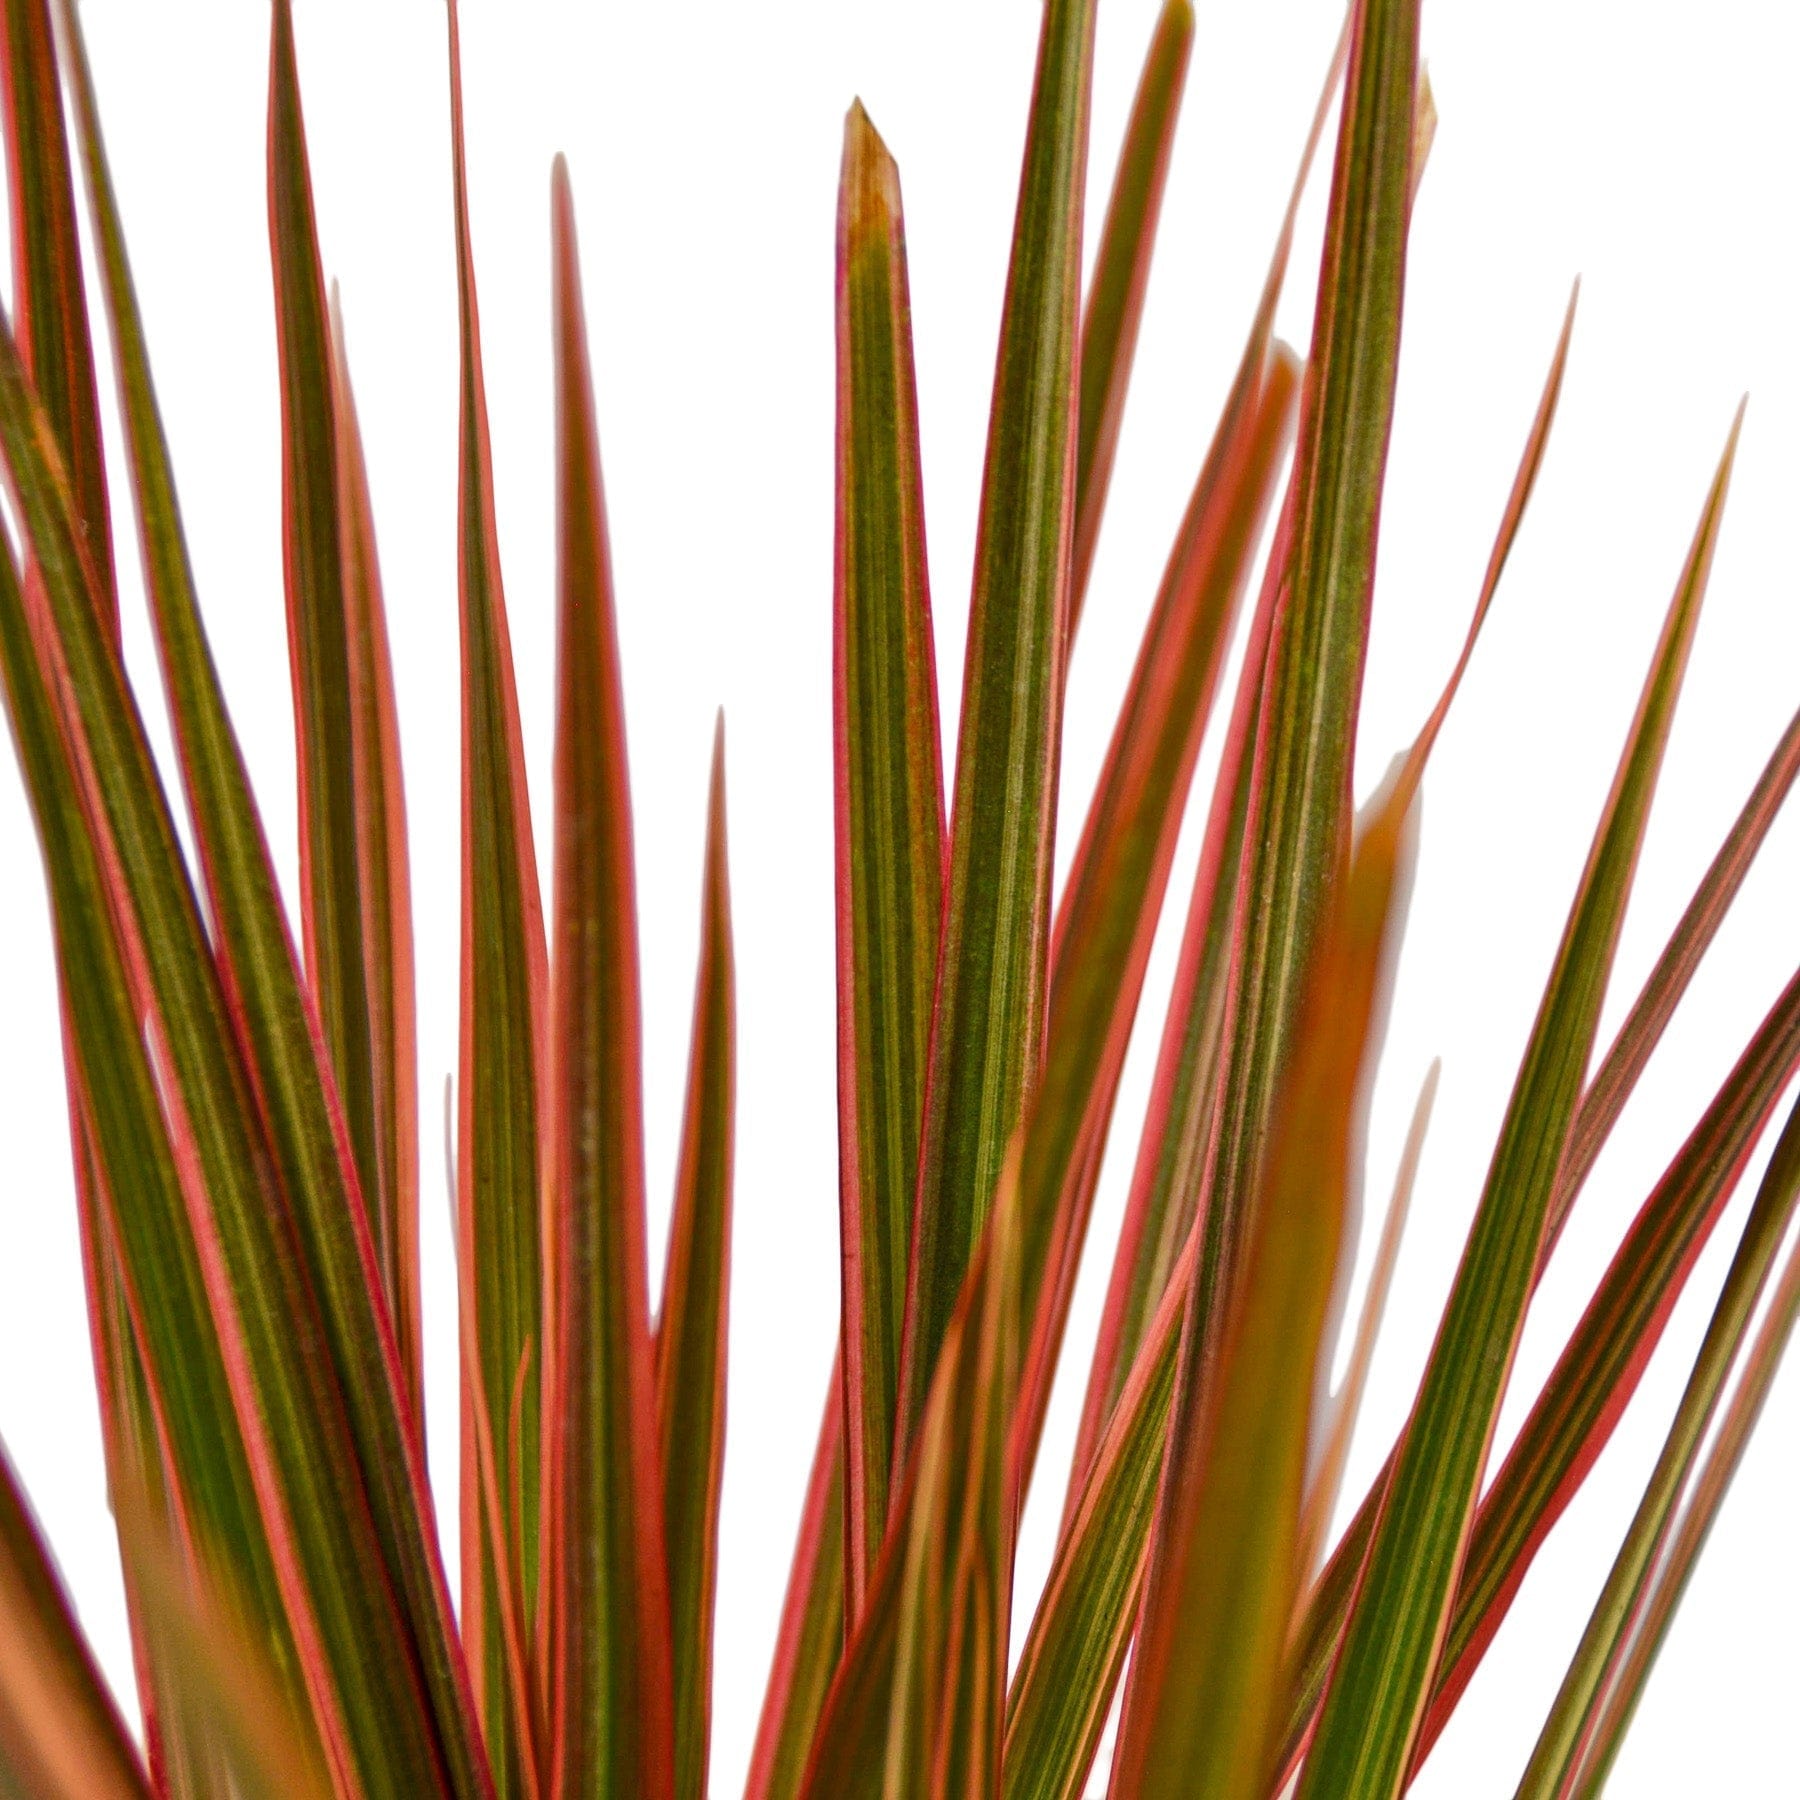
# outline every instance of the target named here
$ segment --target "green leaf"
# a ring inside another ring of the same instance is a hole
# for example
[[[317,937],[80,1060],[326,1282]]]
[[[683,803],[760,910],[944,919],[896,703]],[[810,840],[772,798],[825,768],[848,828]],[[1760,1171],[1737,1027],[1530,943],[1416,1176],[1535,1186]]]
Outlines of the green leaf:
[[[397,1221],[382,1217],[361,899],[345,566],[331,344],[297,72],[290,0],[276,0],[272,10],[268,119],[268,209],[282,406],[283,563],[294,704],[299,805],[301,917],[308,983],[321,1023],[389,1303],[394,1316]]]
[[[720,1487],[725,1434],[728,1296],[735,1096],[735,979],[726,838],[723,714],[715,734],[709,807],[701,939],[686,1104],[657,1337],[656,1367],[674,1690],[676,1800],[699,1800],[705,1794],[713,1677],[712,1646]]]
[[[552,1796],[566,1800],[598,1792],[651,1799],[672,1794],[674,1758],[669,1600],[648,1304],[635,887],[623,704],[604,507],[569,182],[560,158],[553,176],[557,362],[559,573],[550,1130],[546,1146],[554,1254],[547,1322],[553,1337],[547,1494],[551,1668]]]
[[[1043,1286],[1025,1291],[1026,1369],[1015,1436],[1022,1488],[1032,1463],[1067,1318],[1106,1138],[1195,765],[1255,549],[1291,435],[1300,371],[1290,351],[1271,343],[1267,308],[1256,322],[1165,571],[1074,858],[1056,921],[1047,1040],[1034,1151],[1023,1178],[1053,1197],[1056,1239]]]
[[[842,1445],[843,1416],[841,1371],[834,1360],[819,1437],[804,1503],[765,1696],[746,1781],[745,1800],[792,1800],[799,1795],[826,1698],[844,1649],[844,1483]]]
[[[1000,337],[977,539],[960,721],[945,908],[911,1249],[895,1463],[904,1466],[930,1390],[939,1351],[998,1182],[1005,1152],[1038,1075],[1048,995],[1050,900],[1074,491],[1076,332],[1095,0],[1049,0],[1043,20]]]
[[[1071,641],[1079,624],[1113,468],[1172,149],[1192,46],[1194,18],[1191,0],[1164,0],[1143,64],[1095,254],[1081,325],[1076,473],[1069,630]]]
[[[1520,1071],[1462,1262],[1392,1474],[1301,1782],[1300,1797],[1391,1795],[1403,1784],[1436,1667],[1494,1422],[1533,1281],[1545,1223],[1589,1056],[1636,859],[1716,540],[1737,430],[1735,424],[1677,589]]]
[[[1413,860],[1405,838],[1419,779],[1416,763],[1393,784],[1357,845],[1347,884],[1325,922],[1276,1100],[1253,1226],[1198,1428],[1181,1444],[1188,1461],[1166,1463],[1157,1582],[1147,1592],[1113,1774],[1114,1792],[1258,1799],[1263,1792],[1282,1683],[1284,1649],[1301,1571],[1304,1486],[1324,1328],[1339,1270],[1357,1116],[1366,1095],[1382,977],[1395,946],[1395,887],[1408,881]]]
[[[898,170],[858,102],[846,119],[838,224],[838,455],[834,679],[838,975],[840,1196],[843,1281],[850,1616],[857,1616],[887,1528],[908,1259],[943,898],[943,797],[935,661],[927,577],[905,245]]]
[[[149,1800],[151,1790],[135,1749],[84,1640],[6,1455],[0,1450],[0,1790],[27,1800]]]
[[[538,1065],[549,1006],[546,946],[495,519],[493,480],[467,194],[457,7],[448,8],[460,356],[458,430],[458,601],[461,662],[461,954],[456,1176],[459,1260],[471,1270],[478,1370],[464,1369],[462,1484],[462,1627],[500,1800],[522,1792],[521,1729],[511,1704],[499,1592],[487,1532],[472,1527],[484,1508],[472,1435],[480,1409],[492,1420],[520,1419],[495,1445],[498,1490],[508,1511],[499,1534],[516,1559],[523,1606],[543,1591],[550,1572],[540,1566],[540,1513],[548,1475],[540,1459],[540,1427],[555,1354],[554,1238],[545,1215],[542,1135],[549,1075]]]
[[[1667,1538],[1656,1571],[1637,1613],[1632,1637],[1592,1728],[1577,1793],[1589,1800],[1602,1790],[1663,1641],[1756,1424],[1800,1312],[1800,1253],[1790,1249],[1781,1278],[1756,1336],[1743,1359],[1731,1401]]]
[[[418,1121],[413,936],[405,803],[391,657],[366,470],[335,289],[332,298],[333,389],[351,703],[350,718],[357,835],[357,864],[373,1085],[377,1198],[371,1206],[376,1246],[415,1419],[423,1422],[418,1221]]]
[[[103,811],[166,1043],[158,1064],[175,1088],[207,1192],[205,1211],[224,1293],[211,1296],[226,1335],[242,1334],[227,1360],[254,1384],[237,1395],[266,1520],[279,1544],[290,1612],[321,1710],[331,1687],[346,1736],[332,1754],[371,1785],[480,1795],[486,1786],[434,1537],[426,1528],[423,1471],[343,1128],[274,887],[269,860],[200,622],[126,257],[73,16],[63,18],[76,59],[78,113],[113,331],[154,619],[222,965],[218,977],[139,720],[98,622],[93,584],[46,436],[8,337],[0,365],[0,432],[24,524],[44,574],[59,658],[77,707],[86,783]]]
[[[1796,1107],[1778,1139],[1658,1460],[1517,1788],[1521,1800],[1570,1794],[1591,1744],[1600,1708],[1635,1630],[1704,1439],[1800,1197],[1800,1109]]]
[[[1684,1284],[1800,1058],[1800,976],[1795,976],[1747,1045],[1735,1067],[1638,1213],[1477,1509],[1427,1711],[1412,1758],[1416,1768],[1440,1732],[1508,1609],[1538,1549],[1608,1441]],[[1392,1466],[1382,1470],[1319,1580],[1297,1639],[1283,1767],[1297,1761],[1328,1675]]]

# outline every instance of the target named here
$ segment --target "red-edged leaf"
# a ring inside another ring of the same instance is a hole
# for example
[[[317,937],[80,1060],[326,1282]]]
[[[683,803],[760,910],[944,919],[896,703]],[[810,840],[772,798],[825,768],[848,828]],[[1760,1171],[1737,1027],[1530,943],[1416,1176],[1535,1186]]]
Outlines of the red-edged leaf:
[[[1147,1593],[1112,1780],[1112,1793],[1256,1798],[1262,1791],[1281,1694],[1283,1656],[1304,1550],[1301,1534],[1306,1466],[1326,1318],[1338,1276],[1355,1141],[1377,1033],[1378,991],[1395,945],[1395,886],[1409,879],[1413,858],[1404,840],[1417,788],[1417,771],[1393,784],[1359,841],[1345,888],[1329,913],[1305,986],[1291,1054],[1278,1088],[1258,1205],[1198,1429],[1182,1443],[1190,1461],[1166,1464],[1157,1581]]]
[[[719,1502],[725,1433],[727,1337],[735,1096],[735,982],[726,835],[723,715],[716,729],[709,801],[701,938],[686,1103],[657,1336],[656,1368],[674,1692],[676,1800],[700,1800],[705,1793],[711,1717],[713,1617]]]
[[[549,1579],[539,1551],[547,1470],[540,1457],[540,1436],[556,1350],[551,1269],[556,1237],[544,1214],[543,1122],[549,1074],[540,1064],[549,1006],[546,947],[498,545],[473,253],[468,220],[457,7],[448,10],[459,317],[458,578],[461,663],[461,967],[456,1174],[459,1259],[472,1270],[480,1406],[466,1371],[462,1412],[462,1627],[501,1800],[517,1792],[522,1773],[517,1722],[509,1698],[507,1659],[475,1444],[478,1412],[495,1421],[511,1419],[517,1390],[520,1427],[495,1443],[499,1492],[508,1511],[500,1535],[513,1549],[527,1606]],[[547,1658],[549,1616],[539,1604],[534,1628],[541,1656]]]
[[[1112,473],[1194,31],[1192,0],[1164,0],[1143,64],[1095,254],[1081,325],[1075,516],[1073,529],[1069,632],[1072,639],[1080,619]]]
[[[910,1255],[895,1464],[903,1467],[931,1386],[940,1348],[997,1186],[1004,1157],[1039,1072],[1048,999],[1052,872],[1074,493],[1076,331],[1095,0],[1051,0],[1044,13],[1001,328],[978,530],[960,719],[945,909]]]
[[[842,1439],[841,1372],[835,1360],[815,1457],[808,1484],[766,1692],[746,1782],[745,1800],[791,1800],[800,1793],[818,1725],[844,1646],[844,1539],[845,1517]]]
[[[834,676],[840,1189],[850,1617],[856,1617],[887,1527],[908,1258],[943,898],[943,798],[934,648],[927,578],[904,232],[898,170],[858,102],[846,120],[838,222],[838,454]]]
[[[1698,1460],[1709,1427],[1800,1198],[1800,1109],[1797,1105],[1777,1141],[1658,1460],[1537,1741],[1518,1790],[1521,1800],[1559,1800],[1572,1792],[1591,1749],[1601,1707],[1627,1653],[1677,1517],[1677,1505]]]
[[[64,8],[65,33],[74,49],[78,114],[110,311],[153,614],[217,939],[218,977],[135,708],[97,618],[94,585],[38,412],[7,340],[0,373],[0,429],[21,515],[43,572],[56,640],[44,648],[77,707],[81,783],[117,847],[118,904],[143,942],[132,972],[142,979],[183,1151],[204,1173],[209,1288],[238,1388],[236,1399],[308,1677],[339,1770],[379,1786],[390,1780],[479,1797],[487,1788],[434,1537],[426,1528],[423,1471],[354,1171],[317,1024],[299,977],[255,811],[200,623],[141,328],[75,21]]]
[[[418,1127],[413,933],[404,789],[391,658],[365,463],[335,290],[332,299],[333,390],[351,701],[350,720],[357,833],[357,859],[371,1057],[378,1201],[372,1208],[378,1254],[415,1417],[423,1423],[418,1224]]]
[[[1558,1169],[1575,1112],[1641,840],[1709,571],[1737,436],[1735,423],[1677,588],[1520,1070],[1471,1234],[1395,1464],[1301,1779],[1301,1800],[1344,1792],[1397,1793],[1404,1782],[1440,1655],[1497,1412],[1535,1275]]]
[[[275,0],[272,13],[268,114],[268,208],[281,388],[283,555],[299,796],[301,919],[308,982],[321,1022],[392,1313],[398,1258],[393,1251],[398,1222],[381,1217],[382,1188],[375,1139],[374,1089],[361,903],[345,563],[331,341],[316,229],[289,0]]]
[[[569,184],[560,158],[554,175],[559,487],[559,622],[550,1133],[546,1145],[555,1247],[547,1326],[556,1338],[546,1419],[553,1797],[566,1800],[598,1791],[657,1800],[674,1792],[668,1595],[647,1288],[641,1100],[641,1033],[634,874],[623,706],[603,500]]]

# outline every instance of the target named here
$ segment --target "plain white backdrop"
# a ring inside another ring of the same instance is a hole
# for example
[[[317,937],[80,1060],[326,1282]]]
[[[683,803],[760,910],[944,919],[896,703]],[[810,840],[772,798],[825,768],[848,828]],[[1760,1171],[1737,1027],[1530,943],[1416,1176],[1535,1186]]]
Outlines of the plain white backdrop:
[[[913,286],[928,523],[948,751],[959,681],[986,408],[1039,9],[1033,0],[468,1],[464,23],[473,206],[501,535],[542,850],[553,653],[548,181],[552,153],[570,155],[581,230],[626,672],[644,970],[652,1261],[660,1271],[694,968],[704,782],[713,708],[726,714],[740,997],[738,1185],[714,1717],[716,1787],[740,1784],[750,1746],[837,1322],[828,611],[832,505],[832,254],[841,119],[858,93],[902,171]],[[1384,1195],[1412,1099],[1430,1057],[1446,1066],[1394,1299],[1346,1493],[1354,1500],[1406,1411],[1646,658],[1740,392],[1752,400],[1719,555],[1602,1032],[1611,1030],[1800,695],[1800,26],[1768,0],[1673,5],[1527,0],[1500,9],[1427,1],[1423,35],[1442,123],[1415,216],[1403,355],[1360,750],[1361,788],[1413,733],[1462,634],[1571,280],[1585,277],[1561,416],[1529,521],[1428,780],[1423,859],[1378,1097],[1368,1171]],[[342,283],[386,578],[408,773],[419,968],[431,1468],[454,1494],[456,1364],[446,1202],[437,1145],[442,1084],[456,1057],[455,298],[440,0],[295,0],[320,225],[328,268]],[[84,14],[205,610],[283,876],[293,891],[293,753],[281,595],[278,414],[264,196],[267,8],[250,0],[87,0]],[[1204,1],[1108,519],[1069,690],[1059,868],[1071,847],[1171,534],[1244,331],[1336,26],[1335,0]],[[123,1606],[105,1506],[69,1171],[45,910],[34,843],[11,757],[0,758],[0,1420],[107,1670],[127,1684]],[[1627,1795],[1795,1792],[1789,1710],[1800,1669],[1800,1378],[1778,1385],[1624,1754],[1612,1790]],[[1799,957],[1800,824],[1777,829],[1575,1215],[1528,1327],[1502,1426],[1502,1450],[1623,1227]],[[1647,1472],[1728,1253],[1709,1252],[1623,1427],[1548,1546],[1417,1790],[1422,1796],[1508,1795]],[[1058,1496],[1196,848],[1190,817],[1099,1202],[1043,1472]],[[1102,0],[1093,113],[1089,242],[1097,225],[1155,0]],[[1324,182],[1317,178],[1281,328],[1304,349]],[[1021,1554],[1021,1631],[1049,1555],[1054,1508],[1028,1510]],[[128,653],[160,731],[160,697],[139,614],[128,603]]]

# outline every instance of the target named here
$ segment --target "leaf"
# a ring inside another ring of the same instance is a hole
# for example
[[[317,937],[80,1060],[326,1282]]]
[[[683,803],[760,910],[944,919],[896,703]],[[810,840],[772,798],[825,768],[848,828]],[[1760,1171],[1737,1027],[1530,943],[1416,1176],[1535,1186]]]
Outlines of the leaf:
[[[1654,1579],[1639,1609],[1631,1642],[1593,1726],[1577,1792],[1585,1799],[1601,1792],[1669,1626],[1712,1527],[1779,1366],[1800,1308],[1800,1255],[1790,1248],[1778,1286],[1740,1369],[1729,1405],[1668,1537]]]
[[[1795,1109],[1777,1141],[1658,1460],[1517,1788],[1520,1797],[1570,1794],[1589,1749],[1600,1706],[1628,1648],[1677,1516],[1677,1504],[1697,1461],[1713,1415],[1751,1323],[1762,1288],[1778,1256],[1800,1194],[1800,1109]]]
[[[1065,887],[1053,943],[1050,1012],[1039,1111],[1058,1124],[1052,1136],[1040,1131],[1028,1178],[1054,1192],[1057,1240],[1042,1290],[1028,1289],[1022,1301],[1030,1334],[1015,1451],[1023,1487],[1033,1458],[1078,1269],[1101,1159],[1198,752],[1256,546],[1291,434],[1300,373],[1291,351],[1271,341],[1267,312],[1258,317],[1165,572]]]
[[[22,1800],[148,1800],[151,1792],[139,1759],[89,1651],[8,1460],[0,1450],[0,1790],[19,1793]]]
[[[499,1489],[510,1511],[501,1536],[515,1548],[525,1597],[541,1594],[550,1572],[540,1565],[540,1509],[549,1475],[540,1458],[540,1429],[553,1374],[543,1363],[557,1352],[552,1255],[556,1239],[544,1209],[541,1135],[550,1075],[539,1063],[549,1004],[546,947],[498,545],[472,244],[469,233],[457,6],[448,9],[460,355],[458,470],[458,600],[461,661],[461,960],[456,1173],[459,1258],[474,1271],[475,1327],[483,1405],[491,1419],[509,1419],[518,1388],[520,1431],[495,1446]],[[522,1777],[494,1572],[487,1549],[473,1440],[478,1407],[466,1376],[462,1420],[462,1627],[500,1799],[511,1800]],[[541,1644],[551,1621],[547,1614],[536,1622]]]
[[[653,1799],[673,1793],[673,1739],[668,1591],[647,1286],[641,1092],[641,1031],[632,840],[623,707],[604,507],[568,176],[559,158],[553,175],[559,497],[559,629],[548,1185],[555,1245],[548,1326],[555,1333],[547,1494],[553,1755],[551,1793],[563,1800],[597,1791]]]
[[[687,1096],[657,1335],[656,1375],[673,1669],[676,1796],[696,1800],[705,1794],[713,1675],[712,1647],[720,1488],[725,1434],[728,1295],[735,1102],[735,974],[726,841],[724,722],[721,713],[715,734],[708,822],[702,927]]]
[[[1343,1473],[1389,1297],[1442,1065],[1434,1059],[1423,1082],[1407,1132],[1342,1382],[1331,1398],[1316,1469],[1310,1478],[1301,1529],[1302,1566],[1308,1578],[1316,1571],[1340,1493]],[[1335,1343],[1328,1330],[1322,1366],[1327,1371],[1335,1360]]]
[[[1638,1213],[1477,1509],[1427,1711],[1412,1759],[1416,1768],[1440,1732],[1508,1609],[1536,1553],[1603,1448],[1638,1382],[1678,1295],[1800,1059],[1800,976],[1796,976],[1771,1009],[1717,1094]],[[1283,1767],[1297,1759],[1322,1690],[1370,1539],[1378,1502],[1390,1470],[1385,1468],[1330,1559],[1296,1639],[1295,1668]]]
[[[295,967],[262,836],[200,624],[125,254],[73,18],[63,11],[76,62],[78,112],[113,330],[155,624],[219,946],[220,984],[134,706],[98,626],[93,588],[37,410],[7,338],[0,365],[0,431],[21,517],[43,571],[55,627],[52,650],[79,711],[82,782],[104,812],[135,933],[141,934],[146,1008],[159,1016],[159,1063],[180,1095],[181,1128],[205,1181],[218,1288],[210,1297],[232,1348],[226,1362],[248,1382],[236,1395],[311,1689],[325,1714],[328,1685],[345,1715],[333,1756],[377,1788],[389,1780],[479,1796],[486,1788],[434,1539],[424,1526],[424,1480],[358,1191],[317,1030]]]
[[[1068,630],[1071,641],[1079,623],[1111,477],[1194,32],[1192,0],[1164,0],[1145,56],[1095,254],[1081,325],[1075,504]]]
[[[764,1701],[746,1780],[745,1800],[791,1800],[799,1793],[829,1688],[844,1648],[844,1496],[842,1442],[843,1417],[841,1371],[834,1360],[816,1452],[808,1484]]]
[[[1147,1593],[1112,1780],[1116,1794],[1257,1797],[1262,1792],[1281,1692],[1284,1648],[1305,1548],[1301,1533],[1307,1455],[1325,1324],[1338,1274],[1358,1115],[1372,1070],[1367,1059],[1377,1034],[1378,990],[1395,945],[1394,887],[1408,878],[1413,860],[1404,841],[1419,779],[1416,766],[1392,785],[1357,847],[1343,894],[1326,918],[1276,1102],[1251,1235],[1198,1428],[1183,1446],[1191,1460],[1166,1464],[1157,1583]]]
[[[372,1206],[380,1262],[414,1418],[423,1422],[418,1221],[418,1123],[413,935],[405,802],[391,656],[365,464],[335,288],[332,297],[333,385],[351,701],[350,715],[357,831],[357,862],[372,1068],[378,1202]]]
[[[849,1518],[848,1611],[855,1618],[886,1532],[910,1237],[943,899],[943,796],[934,648],[927,577],[905,247],[898,170],[858,102],[846,119],[838,224],[838,456],[834,675],[841,1235],[843,1247],[843,1364]]]
[[[1475,1221],[1386,1493],[1299,1789],[1300,1800],[1322,1795],[1388,1795],[1400,1791],[1428,1697],[1497,1412],[1531,1287],[1558,1168],[1573,1119],[1641,838],[1709,569],[1736,440],[1735,424],[1677,589],[1517,1079]]]
[[[210,1307],[204,1273],[108,896],[118,885],[107,876],[61,732],[62,725],[31,644],[26,600],[8,552],[0,555],[0,651],[13,739],[38,828],[56,935],[71,1090],[81,1102],[72,1115],[81,1134],[82,1226],[110,1484],[156,1487],[183,1530],[204,1533],[230,1554],[270,1655],[296,1695],[301,1691],[301,1671],[235,1412],[231,1380]],[[185,1760],[179,1727],[164,1718],[163,1685],[144,1640],[141,1597],[127,1580],[152,1765]],[[188,1771],[193,1793],[210,1792]]]
[[[7,0],[0,7],[0,76],[6,93],[3,112],[14,214],[14,332],[23,360],[52,424],[63,459],[81,538],[116,628],[117,616],[110,519],[94,366],[74,203],[73,180],[51,19],[45,0]]]
[[[361,899],[344,536],[331,342],[318,244],[289,0],[277,0],[272,9],[268,120],[268,209],[282,406],[283,557],[299,790],[301,916],[308,983],[318,1010],[390,1307],[394,1317],[398,1221],[382,1217]]]
[[[910,1255],[895,1465],[904,1466],[930,1390],[938,1355],[998,1182],[1004,1155],[1038,1074],[1049,986],[1050,896],[1074,494],[1076,326],[1095,0],[1051,0],[1044,14],[1001,329],[978,527],[948,857],[947,889]]]

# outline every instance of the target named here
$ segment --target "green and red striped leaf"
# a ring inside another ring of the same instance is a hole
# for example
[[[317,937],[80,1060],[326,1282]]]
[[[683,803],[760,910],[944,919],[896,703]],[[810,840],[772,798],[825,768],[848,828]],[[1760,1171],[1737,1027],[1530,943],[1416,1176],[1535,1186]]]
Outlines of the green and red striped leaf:
[[[1736,441],[1735,424],[1677,588],[1522,1064],[1461,1266],[1393,1469],[1301,1779],[1300,1797],[1397,1794],[1404,1783],[1436,1669],[1497,1413],[1531,1289],[1562,1156],[1573,1121],[1641,840],[1706,583]]]
[[[390,647],[363,448],[350,378],[341,314],[334,289],[332,300],[333,391],[351,702],[350,721],[365,981],[371,1060],[377,1198],[371,1204],[376,1247],[415,1417],[423,1421],[418,1216],[418,1119],[413,926],[404,787]]]
[[[1183,1446],[1189,1461],[1166,1464],[1157,1583],[1147,1594],[1112,1779],[1114,1794],[1257,1800],[1263,1790],[1282,1693],[1283,1656],[1305,1549],[1302,1532],[1306,1469],[1326,1321],[1339,1274],[1357,1128],[1378,1036],[1378,997],[1396,947],[1396,887],[1408,883],[1414,856],[1407,840],[1420,767],[1415,764],[1392,785],[1360,837],[1345,886],[1327,918],[1305,985],[1292,1049],[1277,1092],[1258,1203],[1203,1415]]]
[[[1069,636],[1072,641],[1080,620],[1112,473],[1193,38],[1194,16],[1191,0],[1164,0],[1145,55],[1096,250],[1081,322],[1075,505],[1069,597]]]
[[[856,1618],[887,1529],[909,1251],[943,900],[943,796],[934,646],[928,588],[905,243],[898,170],[859,102],[846,119],[838,221],[838,456],[834,657],[839,1134],[849,1615]]]
[[[556,1345],[551,1257],[556,1242],[544,1204],[548,1070],[543,1063],[549,1008],[547,952],[498,543],[473,251],[469,227],[457,6],[448,9],[459,334],[457,553],[461,691],[461,943],[456,1175],[459,1262],[471,1271],[476,1367],[464,1369],[461,1472],[462,1628],[500,1800],[521,1792],[523,1723],[515,1716],[476,1442],[480,1413],[497,1422],[518,1415],[519,1433],[501,1433],[494,1447],[498,1493],[508,1513],[498,1534],[516,1561],[522,1606],[534,1606],[550,1578],[540,1554],[547,1474],[539,1448]],[[547,1659],[550,1615],[540,1600],[533,1613],[540,1659]]]
[[[735,978],[727,851],[723,714],[716,728],[709,799],[700,948],[686,1103],[656,1343],[656,1367],[674,1697],[676,1800],[701,1800],[706,1791],[713,1677],[713,1615],[726,1409],[727,1336],[736,1078]]]
[[[1676,1520],[1678,1503],[1698,1460],[1709,1426],[1787,1232],[1800,1192],[1800,1107],[1796,1107],[1778,1138],[1656,1465],[1539,1736],[1518,1789],[1520,1800],[1549,1800],[1571,1794],[1591,1750],[1602,1706],[1629,1648]]]
[[[290,0],[275,0],[272,13],[268,114],[268,213],[281,393],[283,561],[298,776],[301,922],[308,983],[318,1011],[392,1313],[397,1222],[382,1218],[362,915],[345,558],[331,341],[298,79]]]
[[[1038,1079],[1048,1003],[1052,873],[1075,479],[1077,318],[1095,0],[1049,0],[1044,13],[1002,319],[979,518],[955,772],[945,903],[910,1254],[895,1464],[904,1467],[924,1411],[940,1349],[997,1187],[1007,1148]],[[1004,1620],[985,1621],[1004,1643]]]
[[[673,1793],[674,1757],[669,1601],[647,1284],[637,929],[628,771],[610,563],[569,182],[560,158],[552,180],[557,352],[559,607],[549,1134],[545,1147],[554,1249],[545,1328],[554,1334],[547,1434],[546,1522],[550,1654],[551,1794],[559,1800],[600,1792],[659,1800]]]
[[[158,1059],[176,1096],[177,1139],[203,1176],[208,1279],[295,1634],[339,1778],[479,1795],[487,1789],[434,1535],[427,1529],[422,1462],[322,1037],[296,965],[255,810],[200,621],[126,256],[74,18],[65,7],[83,148],[112,326],[152,611],[217,943],[217,970],[135,708],[98,623],[93,581],[38,410],[7,342],[0,378],[0,430],[21,516],[43,573],[52,628],[41,650],[70,692],[81,784],[115,845],[116,905],[141,944],[129,959],[160,1039]]]

